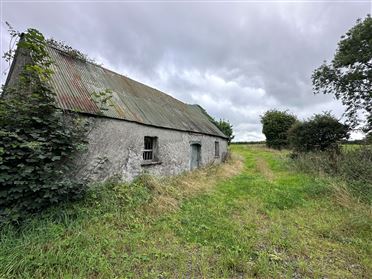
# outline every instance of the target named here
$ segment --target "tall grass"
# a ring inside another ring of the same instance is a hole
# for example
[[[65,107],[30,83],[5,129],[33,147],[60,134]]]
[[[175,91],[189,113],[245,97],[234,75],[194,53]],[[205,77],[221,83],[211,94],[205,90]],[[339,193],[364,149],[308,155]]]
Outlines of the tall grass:
[[[358,198],[368,203],[372,203],[372,145],[361,145],[359,146],[353,146],[353,148],[342,148],[342,150],[337,152],[330,151],[302,153],[296,155],[293,160],[293,166],[298,170],[322,176],[331,176],[337,178],[340,182],[344,182],[354,195]]]
[[[158,218],[177,211],[182,201],[202,193],[209,193],[217,183],[225,180],[241,172],[244,164],[240,158],[235,157],[223,165],[210,165],[192,172],[185,173],[174,177],[154,177],[147,175],[141,175],[131,183],[124,183],[113,180],[91,186],[83,200],[74,203],[70,202],[50,208],[35,216],[31,216],[20,225],[6,224],[0,230],[0,278],[142,278],[147,274],[151,279],[159,276],[149,276],[156,271],[147,270],[150,255],[156,258],[155,264],[161,264],[174,259],[166,254],[166,249],[176,254],[180,249],[178,243],[169,244],[171,236],[163,236],[155,225]],[[174,267],[170,266],[169,270],[177,270],[177,262]],[[183,256],[186,250],[177,260],[184,262]]]
[[[5,227],[0,233],[0,278],[369,278],[372,268],[371,253],[372,249],[371,234],[372,207],[358,201],[335,182],[335,191],[329,191],[328,180],[288,169],[284,153],[257,146],[234,145],[230,148],[244,160],[233,159],[225,164],[206,167],[193,172],[166,178],[156,178],[146,175],[141,176],[131,183],[110,182],[93,186],[85,198],[78,202],[59,205],[29,219],[22,227]]]

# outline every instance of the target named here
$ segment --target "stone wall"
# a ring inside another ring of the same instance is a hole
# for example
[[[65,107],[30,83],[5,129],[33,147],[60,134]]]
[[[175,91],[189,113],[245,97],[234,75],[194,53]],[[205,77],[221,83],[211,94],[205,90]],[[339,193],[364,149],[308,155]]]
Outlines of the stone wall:
[[[96,117],[85,117],[89,122],[91,128],[88,135],[89,144],[88,149],[77,161],[76,168],[76,176],[90,181],[101,181],[113,176],[119,176],[122,180],[130,181],[136,176],[144,172],[147,172],[154,175],[173,175],[190,170],[190,163],[191,151],[190,144],[196,142],[201,143],[201,164],[204,165],[211,163],[220,163],[227,150],[227,140],[222,138],[194,133],[171,130],[153,127],[130,122],[113,119]],[[159,164],[143,165],[142,151],[144,148],[144,136],[158,137],[158,150]],[[215,141],[219,141],[220,156],[215,158]]]

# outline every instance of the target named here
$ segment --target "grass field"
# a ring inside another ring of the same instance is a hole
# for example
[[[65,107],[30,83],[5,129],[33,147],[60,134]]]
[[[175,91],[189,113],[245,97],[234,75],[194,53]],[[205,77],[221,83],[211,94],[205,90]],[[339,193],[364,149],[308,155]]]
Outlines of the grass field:
[[[212,166],[173,178],[159,179],[143,177],[130,185],[113,183],[95,186],[88,194],[86,199],[78,203],[66,204],[50,210],[41,216],[34,217],[19,229],[7,226],[0,234],[0,278],[222,278],[372,278],[372,212],[371,207],[354,199],[343,186],[329,179],[302,174],[293,170],[283,152],[269,150],[259,145],[232,146],[233,160],[222,166]]]

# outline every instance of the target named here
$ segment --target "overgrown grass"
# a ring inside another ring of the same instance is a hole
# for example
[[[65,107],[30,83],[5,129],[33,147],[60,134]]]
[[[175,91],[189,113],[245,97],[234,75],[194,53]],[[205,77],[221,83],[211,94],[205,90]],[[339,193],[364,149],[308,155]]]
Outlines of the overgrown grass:
[[[313,152],[300,154],[293,160],[293,166],[300,171],[315,174],[313,175],[330,176],[335,177],[339,183],[345,184],[352,192],[355,196],[372,205],[372,145],[344,145],[340,153],[330,152]]]
[[[340,187],[335,181],[305,174],[291,169],[283,152],[268,150],[262,146],[232,146],[232,151],[244,159],[244,163],[235,157],[234,161],[222,166],[213,166],[177,177],[160,179],[144,176],[131,184],[109,183],[93,187],[84,201],[62,205],[30,220],[20,228],[6,227],[0,234],[0,278],[184,278],[277,278],[281,277],[296,278],[366,278],[372,273],[371,251],[372,227],[372,214],[369,206],[356,200],[349,192],[347,187]]]

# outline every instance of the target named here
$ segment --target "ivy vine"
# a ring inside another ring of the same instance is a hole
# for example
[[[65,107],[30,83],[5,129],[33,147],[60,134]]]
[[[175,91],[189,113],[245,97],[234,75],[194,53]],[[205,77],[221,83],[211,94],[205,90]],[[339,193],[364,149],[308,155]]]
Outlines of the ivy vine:
[[[67,200],[81,198],[87,186],[75,180],[71,174],[73,163],[72,158],[86,146],[86,126],[84,121],[75,113],[63,111],[55,106],[55,94],[47,82],[53,73],[51,66],[53,62],[48,54],[47,47],[48,42],[37,29],[29,29],[21,34],[10,27],[10,36],[16,40],[17,52],[23,57],[24,65],[14,82],[5,87],[0,98],[0,223],[12,221],[18,221],[28,213],[36,212],[52,204]],[[6,61],[11,61],[17,55],[13,48],[3,55]]]
[[[63,42],[58,41],[52,38],[51,39],[47,39],[46,41],[48,44],[49,45],[54,47],[62,51],[72,57],[72,58],[81,60],[85,62],[89,62],[95,64],[97,63],[92,59],[88,57],[89,56],[84,53],[80,52],[80,51],[75,49],[68,45]]]

